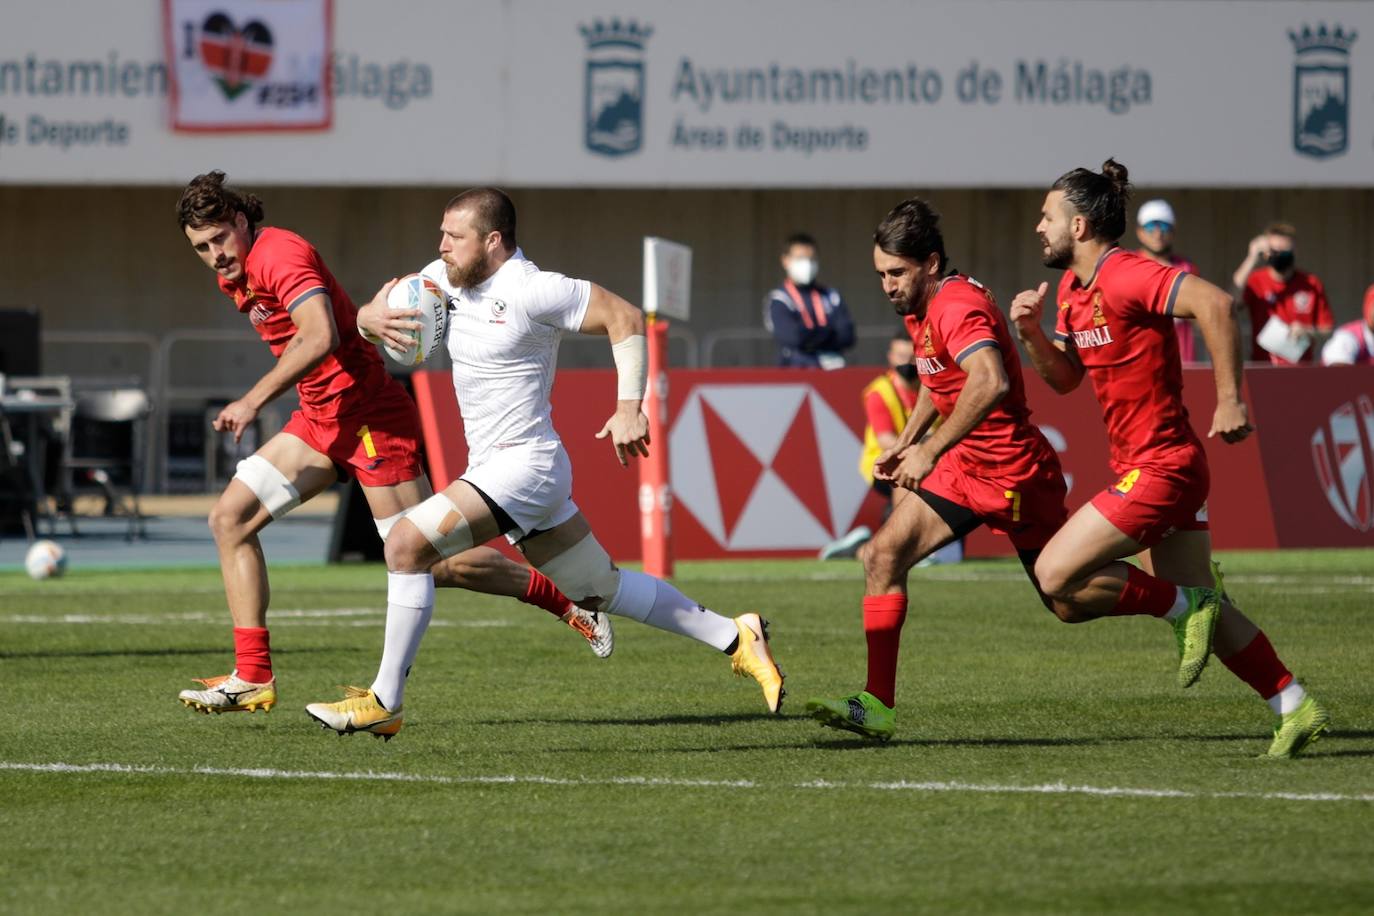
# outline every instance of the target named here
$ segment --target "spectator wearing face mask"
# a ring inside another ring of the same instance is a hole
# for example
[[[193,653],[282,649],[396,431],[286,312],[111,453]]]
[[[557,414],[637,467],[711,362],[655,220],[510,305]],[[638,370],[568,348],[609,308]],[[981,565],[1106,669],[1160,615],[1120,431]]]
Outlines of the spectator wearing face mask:
[[[1322,349],[1321,358],[1323,364],[1328,366],[1341,365],[1361,365],[1374,363],[1374,284],[1365,291],[1363,306],[1363,318],[1347,323],[1336,329]]]
[[[1234,284],[1249,313],[1251,348],[1249,360],[1282,365],[1312,364],[1321,343],[1334,329],[1334,318],[1321,281],[1316,275],[1298,269],[1295,265],[1295,227],[1285,223],[1273,223],[1251,241],[1247,255],[1233,276]],[[1262,345],[1260,339],[1271,319],[1277,319],[1278,341],[1270,340],[1270,349]],[[1285,335],[1290,346],[1282,345]],[[1275,349],[1285,351],[1287,355],[1280,355]]]
[[[1174,251],[1173,246],[1176,223],[1174,211],[1169,203],[1162,199],[1152,199],[1142,204],[1137,213],[1136,235],[1141,247],[1138,253],[1161,264],[1180,269],[1186,273],[1197,274],[1196,265]],[[1194,322],[1175,318],[1174,327],[1181,359],[1184,363],[1200,362],[1201,355],[1194,331]]]
[[[779,366],[839,369],[845,365],[844,351],[852,347],[855,341],[853,321],[838,291],[818,283],[819,266],[816,241],[808,235],[799,233],[788,238],[781,259],[785,281],[769,293],[765,305],[765,325],[773,335],[779,347]]]

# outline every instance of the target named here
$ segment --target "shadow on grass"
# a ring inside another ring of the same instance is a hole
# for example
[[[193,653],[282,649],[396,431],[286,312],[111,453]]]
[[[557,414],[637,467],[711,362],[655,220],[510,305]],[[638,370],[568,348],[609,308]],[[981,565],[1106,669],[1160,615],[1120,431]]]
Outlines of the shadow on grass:
[[[505,726],[513,724],[591,726],[617,726],[714,725],[741,722],[783,721],[780,717],[764,713],[672,715],[640,718],[565,718],[505,718],[498,720],[477,720],[474,725],[494,725]]]

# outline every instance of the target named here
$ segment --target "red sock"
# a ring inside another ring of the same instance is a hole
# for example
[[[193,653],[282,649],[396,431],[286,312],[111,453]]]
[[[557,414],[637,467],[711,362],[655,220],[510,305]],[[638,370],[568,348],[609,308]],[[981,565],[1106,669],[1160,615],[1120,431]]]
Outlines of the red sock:
[[[868,652],[868,670],[866,690],[891,708],[895,705],[895,681],[901,629],[907,610],[907,596],[903,594],[876,595],[863,598],[863,620]]]
[[[271,661],[268,629],[264,627],[242,628],[236,626],[233,630],[237,673],[240,678],[251,683],[267,683],[273,678]]]
[[[1280,660],[1264,632],[1260,631],[1246,647],[1221,660],[1229,670],[1258,693],[1261,697],[1268,700],[1294,680],[1292,674]]]
[[[1145,615],[1164,617],[1173,606],[1177,593],[1177,585],[1154,577],[1130,565],[1126,583],[1115,605],[1109,613],[1110,616]]]
[[[573,603],[557,589],[553,582],[536,569],[531,568],[529,583],[522,601],[543,609],[560,619],[571,608]]]

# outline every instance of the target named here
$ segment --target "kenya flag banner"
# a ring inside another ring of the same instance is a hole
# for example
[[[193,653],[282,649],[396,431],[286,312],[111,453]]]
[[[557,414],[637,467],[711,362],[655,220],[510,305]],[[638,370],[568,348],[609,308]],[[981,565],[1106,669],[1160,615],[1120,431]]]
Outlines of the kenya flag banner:
[[[163,0],[173,129],[187,131],[325,130],[331,126],[332,104],[328,83],[332,48],[332,0]]]

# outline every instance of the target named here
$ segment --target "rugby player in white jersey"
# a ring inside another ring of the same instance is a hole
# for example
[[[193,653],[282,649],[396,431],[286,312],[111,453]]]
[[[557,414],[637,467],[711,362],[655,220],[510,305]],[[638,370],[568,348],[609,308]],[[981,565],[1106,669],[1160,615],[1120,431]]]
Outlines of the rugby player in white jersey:
[[[731,656],[734,673],[753,677],[761,686],[768,709],[776,714],[784,696],[783,677],[770,652],[765,622],[755,612],[728,619],[689,599],[667,582],[615,566],[571,498],[572,476],[569,458],[551,421],[550,395],[559,341],[565,332],[608,336],[618,375],[616,409],[595,437],[609,439],[622,466],[649,453],[648,421],[640,407],[646,384],[646,344],[642,311],[593,283],[538,269],[516,245],[516,209],[504,192],[480,187],[453,197],[444,210],[438,258],[423,270],[452,297],[447,344],[469,452],[469,466],[459,479],[415,508],[396,524],[386,541],[388,608],[383,656],[371,688],[349,688],[342,702],[309,704],[307,714],[341,734],[364,730],[388,738],[401,729],[404,683],[434,609],[433,565],[503,534],[570,599],[585,608],[623,616],[697,640]],[[388,283],[358,314],[359,329],[404,349],[415,312],[387,310]]]

